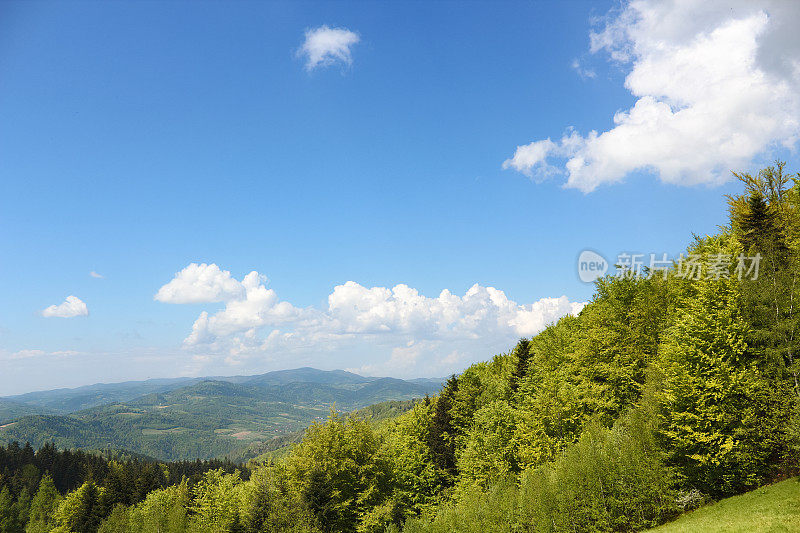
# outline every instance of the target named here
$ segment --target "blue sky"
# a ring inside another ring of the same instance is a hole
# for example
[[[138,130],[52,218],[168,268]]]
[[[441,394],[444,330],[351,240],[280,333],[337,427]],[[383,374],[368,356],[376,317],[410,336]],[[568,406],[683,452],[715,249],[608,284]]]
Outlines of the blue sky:
[[[398,376],[443,375],[507,349],[515,338],[580,307],[593,291],[576,277],[575,258],[587,246],[611,257],[622,251],[680,253],[694,233],[712,232],[725,221],[724,194],[738,191],[727,170],[753,171],[778,156],[797,169],[797,87],[796,50],[785,46],[775,67],[779,21],[796,16],[769,5],[664,17],[651,6],[620,8],[616,2],[354,3],[5,2],[0,7],[0,334],[0,393],[161,376],[253,373],[305,365]],[[340,31],[323,37],[351,36],[344,56],[329,55],[312,69],[302,47],[314,31]],[[718,80],[739,82],[765,73],[780,82],[767,91],[706,96]],[[43,311],[73,295],[85,305],[89,316],[49,317]],[[651,52],[664,42],[702,59],[691,65]],[[708,56],[721,70],[692,84],[672,83],[705,67]],[[752,60],[744,70],[713,55],[722,48]],[[707,121],[686,120],[702,138],[688,136],[677,113],[688,109]],[[648,124],[674,136],[654,135],[636,118],[665,112]],[[740,118],[745,107],[753,112],[758,132]],[[675,30],[682,18],[693,20],[691,32]],[[174,280],[166,297],[153,297]],[[445,288],[459,300],[439,297]]]

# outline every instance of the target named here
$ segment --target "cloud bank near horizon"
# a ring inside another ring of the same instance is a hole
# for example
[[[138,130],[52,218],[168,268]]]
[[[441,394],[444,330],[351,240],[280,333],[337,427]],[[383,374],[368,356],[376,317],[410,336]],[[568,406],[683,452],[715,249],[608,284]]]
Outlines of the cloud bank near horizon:
[[[184,349],[196,354],[198,362],[223,358],[228,364],[239,364],[256,357],[283,358],[299,353],[334,354],[341,352],[368,354],[361,358],[364,365],[350,369],[366,373],[390,372],[407,375],[423,372],[448,371],[465,362],[490,357],[498,350],[505,351],[520,337],[533,335],[563,316],[580,312],[586,302],[572,302],[565,296],[540,299],[530,304],[519,304],[511,300],[499,289],[474,284],[462,297],[445,289],[436,297],[427,297],[405,284],[388,287],[365,287],[353,281],[336,286],[328,296],[328,308],[299,307],[280,299],[274,290],[267,288],[265,277],[254,270],[239,280],[215,264],[191,263],[157,291],[153,299],[167,303],[222,303],[221,310],[200,312],[183,344]]]

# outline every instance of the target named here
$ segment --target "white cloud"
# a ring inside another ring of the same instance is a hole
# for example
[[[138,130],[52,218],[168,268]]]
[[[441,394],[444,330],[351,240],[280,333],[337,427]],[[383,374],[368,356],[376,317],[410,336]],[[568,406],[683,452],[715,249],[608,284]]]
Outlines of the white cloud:
[[[775,1],[704,2],[633,0],[600,31],[591,35],[591,52],[605,51],[629,71],[624,85],[637,99],[632,108],[614,114],[614,127],[604,132],[591,131],[585,136],[570,130],[558,143],[547,139],[520,146],[503,165],[535,178],[557,171],[567,174],[566,186],[589,192],[603,184],[618,182],[633,171],[651,171],[664,182],[685,185],[720,183],[729,178],[729,170],[742,168],[758,156],[778,146],[793,147],[800,136],[800,46],[795,27],[800,17],[800,3]]]
[[[12,353],[7,356],[8,359],[25,359],[35,357],[41,357],[47,354],[43,350],[33,349],[27,349],[25,350],[20,350],[16,352]]]
[[[100,279],[104,278],[104,276],[94,271],[91,271],[89,275],[93,278]]]
[[[410,334],[416,339],[476,338],[486,334],[513,337],[530,335],[542,330],[547,324],[566,314],[579,312],[584,304],[571,304],[565,295],[560,298],[545,298],[530,305],[520,305],[508,299],[503,291],[474,284],[461,298],[444,289],[437,298],[429,298],[422,295],[415,289],[402,284],[390,289],[382,287],[366,288],[351,280],[343,285],[337,286],[329,297],[328,315],[339,333],[361,333],[374,334],[387,333]]]
[[[324,25],[317,28],[306,30],[304,43],[298,51],[298,55],[306,58],[305,70],[310,71],[318,67],[326,67],[339,62],[349,66],[352,62],[351,47],[359,42],[360,38],[356,33],[344,28],[331,28]]]
[[[220,302],[241,298],[245,293],[244,285],[231,277],[230,271],[223,271],[215,264],[209,265],[205,263],[200,264],[192,263],[175,275],[171,281],[160,288],[154,297],[155,300],[167,303],[179,304]]]
[[[53,317],[68,318],[80,316],[86,316],[89,314],[88,309],[85,303],[77,297],[70,294],[61,305],[52,305],[43,310],[41,314],[44,317]]]
[[[254,337],[256,329],[268,326],[280,325],[293,322],[300,318],[301,311],[290,304],[279,300],[274,290],[266,288],[262,282],[264,278],[254,271],[247,275],[240,284],[245,293],[242,297],[228,301],[224,309],[212,315],[204,311],[195,322],[191,333],[184,343],[191,346],[196,345],[215,344],[219,338],[233,337],[244,332],[244,340],[250,340]]]
[[[54,357],[68,357],[82,354],[81,352],[70,350],[47,351],[36,349],[26,349],[13,352],[9,352],[0,350],[0,360],[11,360],[26,359],[51,356]]]
[[[596,77],[596,73],[593,69],[585,67],[579,59],[574,59],[571,65],[572,67],[578,74],[582,79],[592,79]]]
[[[556,171],[556,169],[548,164],[547,159],[558,149],[558,145],[549,138],[543,140],[531,142],[529,145],[518,146],[513,158],[506,160],[503,164],[504,169],[512,168],[531,177],[543,177]],[[533,172],[536,169],[537,173]]]
[[[238,297],[226,299],[224,308],[216,312],[201,311],[184,343],[184,347],[197,353],[221,355],[227,364],[239,364],[247,358],[262,355],[291,354],[358,353],[369,352],[363,370],[373,374],[380,371],[411,374],[422,365],[429,368],[451,367],[471,356],[483,359],[497,352],[487,350],[507,350],[518,337],[533,335],[566,314],[579,313],[585,303],[569,301],[566,296],[541,299],[531,304],[521,305],[509,299],[503,291],[475,284],[462,297],[444,289],[437,297],[431,298],[404,284],[393,287],[365,287],[352,281],[336,286],[328,297],[328,309],[300,308],[279,299],[275,291],[264,286],[264,277],[253,271],[238,282],[224,271],[225,278],[239,283],[243,290]],[[214,265],[205,265],[206,269],[222,272]]]

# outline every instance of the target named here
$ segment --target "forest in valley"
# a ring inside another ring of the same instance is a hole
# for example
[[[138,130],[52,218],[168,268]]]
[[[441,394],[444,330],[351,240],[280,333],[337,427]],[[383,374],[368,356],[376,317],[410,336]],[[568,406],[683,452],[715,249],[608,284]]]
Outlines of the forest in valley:
[[[508,351],[449,378],[439,393],[381,417],[332,413],[326,422],[312,424],[298,442],[279,455],[262,456],[240,466],[216,462],[163,463],[122,455],[117,457],[12,445],[0,451],[0,532],[383,532],[528,532],[639,531],[671,520],[685,511],[798,474],[800,463],[800,386],[798,382],[800,338],[800,178],[778,163],[755,174],[736,174],[743,187],[742,194],[728,197],[729,221],[714,235],[694,236],[683,255],[695,266],[679,261],[663,271],[630,272],[598,279],[592,301],[576,316],[566,316],[531,339],[522,339]],[[756,276],[752,259],[744,266],[739,258],[758,258]]]

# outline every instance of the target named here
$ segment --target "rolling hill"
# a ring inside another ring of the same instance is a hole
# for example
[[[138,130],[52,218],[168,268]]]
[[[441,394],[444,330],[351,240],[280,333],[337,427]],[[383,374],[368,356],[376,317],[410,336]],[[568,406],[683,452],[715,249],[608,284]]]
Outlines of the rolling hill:
[[[37,402],[33,405],[19,403],[17,396],[13,403],[33,409],[51,409],[49,413],[34,412],[5,424],[0,430],[0,441],[30,441],[36,448],[49,441],[66,448],[123,449],[166,460],[228,456],[247,457],[246,449],[258,450],[271,441],[300,431],[316,420],[324,420],[333,406],[340,411],[351,411],[389,400],[406,400],[435,393],[442,383],[437,380],[420,380],[413,382],[390,378],[369,378],[342,371],[326,371],[304,368],[260,375],[202,379],[134,382],[89,387],[24,395]],[[75,406],[99,401],[101,396],[105,398],[125,398],[64,414],[52,414],[51,404],[60,396],[66,405]],[[146,393],[132,399],[135,390]]]
[[[37,414],[48,414],[54,411],[48,408],[34,406],[19,402],[4,398],[0,398],[0,426],[1,426],[23,416]]]

